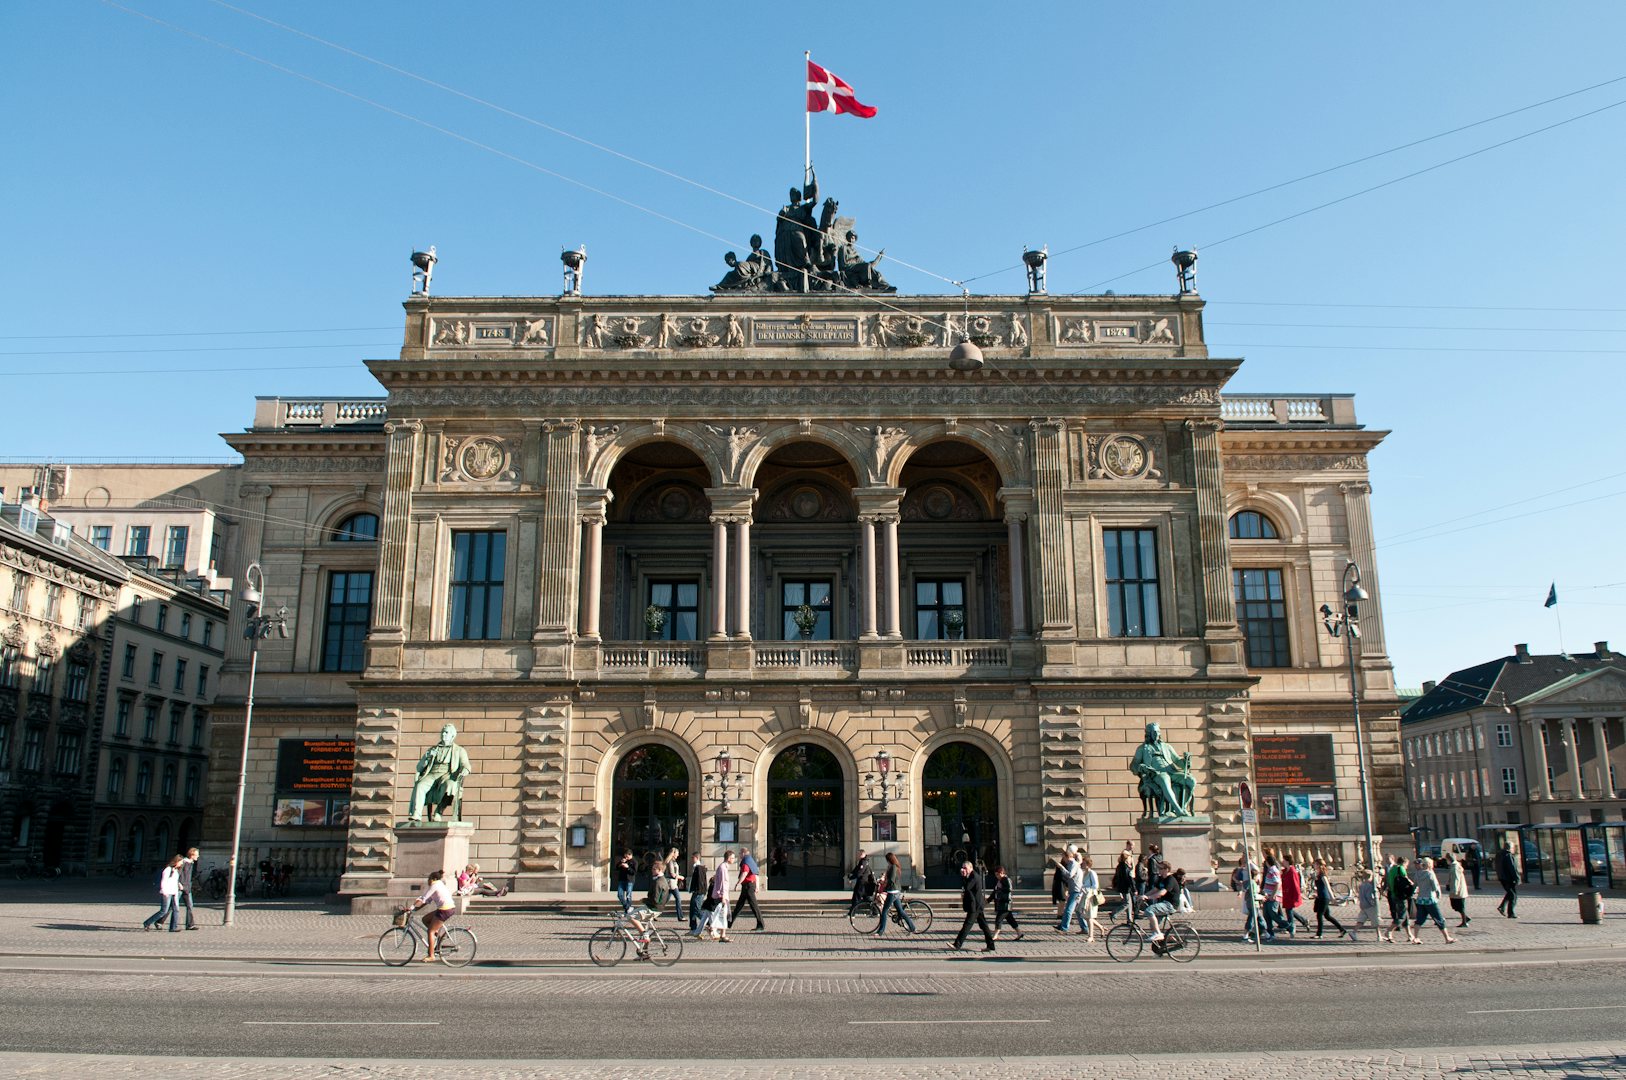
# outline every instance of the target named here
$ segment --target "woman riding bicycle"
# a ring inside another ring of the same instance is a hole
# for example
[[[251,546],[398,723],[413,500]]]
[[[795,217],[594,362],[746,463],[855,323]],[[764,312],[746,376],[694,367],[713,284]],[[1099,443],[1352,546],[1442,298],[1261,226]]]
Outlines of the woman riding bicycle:
[[[425,892],[406,909],[408,913],[426,905],[432,905],[431,910],[425,913],[422,919],[427,939],[427,954],[422,962],[433,962],[436,958],[435,951],[440,931],[456,913],[456,900],[452,887],[444,878],[444,870],[435,870],[427,878]]]

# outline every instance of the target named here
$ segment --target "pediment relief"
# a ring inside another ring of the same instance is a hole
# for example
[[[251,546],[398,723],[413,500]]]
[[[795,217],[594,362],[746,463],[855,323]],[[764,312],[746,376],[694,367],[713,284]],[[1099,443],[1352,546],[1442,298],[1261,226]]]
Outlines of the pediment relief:
[[[1519,704],[1545,713],[1556,707],[1575,706],[1612,706],[1616,709],[1626,709],[1626,671],[1614,668],[1597,669],[1590,677],[1578,679],[1566,686],[1560,686],[1525,697]]]

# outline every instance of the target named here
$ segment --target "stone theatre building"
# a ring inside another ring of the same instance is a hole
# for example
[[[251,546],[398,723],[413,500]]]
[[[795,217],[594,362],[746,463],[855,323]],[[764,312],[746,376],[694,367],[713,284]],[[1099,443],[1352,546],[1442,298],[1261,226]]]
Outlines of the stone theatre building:
[[[1265,841],[1350,864],[1363,831],[1343,643],[1321,632],[1317,607],[1337,603],[1345,562],[1360,562],[1369,592],[1359,664],[1380,832],[1405,829],[1395,701],[1373,566],[1367,455],[1384,437],[1357,424],[1348,395],[1221,396],[1242,361],[1209,355],[1198,295],[919,297],[761,291],[698,296],[411,297],[399,357],[367,362],[388,397],[361,401],[261,398],[251,428],[225,437],[242,454],[233,571],[260,562],[270,604],[290,607],[289,636],[261,644],[245,822],[248,849],[293,851],[355,896],[388,889],[417,759],[450,722],[473,763],[462,806],[483,871],[531,890],[606,888],[613,853],[750,847],[775,888],[838,888],[857,851],[895,850],[931,884],[949,884],[967,854],[1036,882],[1057,845],[1080,842],[1103,864],[1136,835],[1141,805],[1128,765],[1149,720],[1190,760],[1218,859],[1234,862],[1242,842],[1236,785],[1267,755],[1276,787],[1260,779]],[[247,655],[235,631],[212,744],[210,840],[229,837]],[[289,748],[355,741],[351,788],[300,801]],[[947,363],[958,333],[980,345],[986,364],[966,371]]]

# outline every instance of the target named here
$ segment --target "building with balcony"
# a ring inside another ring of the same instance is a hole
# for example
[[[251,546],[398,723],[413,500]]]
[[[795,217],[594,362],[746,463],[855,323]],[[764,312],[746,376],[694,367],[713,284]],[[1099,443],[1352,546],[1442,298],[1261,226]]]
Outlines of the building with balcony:
[[[1404,829],[1397,712],[1373,557],[1367,455],[1384,437],[1359,425],[1348,395],[1221,396],[1242,361],[1208,354],[1197,295],[914,297],[767,292],[706,297],[410,298],[400,355],[367,363],[388,397],[357,401],[261,398],[249,429],[224,436],[241,455],[231,573],[261,564],[268,608],[289,607],[288,636],[260,642],[244,840],[313,874],[340,873],[350,895],[384,892],[395,876],[395,841],[420,755],[451,722],[474,764],[461,805],[481,867],[526,889],[604,888],[613,853],[751,847],[774,888],[837,887],[857,851],[895,850],[931,884],[950,882],[966,855],[1035,880],[1058,845],[1080,842],[1103,863],[1136,836],[1142,805],[1128,765],[1151,720],[1192,764],[1196,812],[1212,819],[1215,858],[1234,862],[1243,840],[1237,785],[1257,772],[1266,843],[1350,863],[1364,833],[1344,645],[1320,632],[1318,605],[1338,602],[1345,563],[1360,563],[1368,591],[1358,665],[1380,833]],[[234,626],[217,710],[206,833],[213,844],[230,837],[247,649]],[[309,767],[354,741],[354,778],[325,786]],[[954,336],[969,336],[987,358],[982,367],[949,366]]]

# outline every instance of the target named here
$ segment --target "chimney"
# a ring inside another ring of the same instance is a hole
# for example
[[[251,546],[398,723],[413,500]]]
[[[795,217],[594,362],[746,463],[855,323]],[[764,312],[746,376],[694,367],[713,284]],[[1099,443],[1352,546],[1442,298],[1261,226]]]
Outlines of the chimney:
[[[1423,694],[1426,695],[1431,693],[1437,688],[1437,682],[1432,680],[1425,680],[1422,685]]]
[[[1608,640],[1595,642],[1595,655],[1598,660],[1612,660]]]
[[[1515,658],[1514,662],[1520,664],[1528,664],[1532,663],[1531,657],[1529,651],[1529,647],[1527,643],[1520,643],[1515,645]]]

